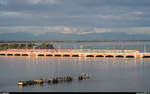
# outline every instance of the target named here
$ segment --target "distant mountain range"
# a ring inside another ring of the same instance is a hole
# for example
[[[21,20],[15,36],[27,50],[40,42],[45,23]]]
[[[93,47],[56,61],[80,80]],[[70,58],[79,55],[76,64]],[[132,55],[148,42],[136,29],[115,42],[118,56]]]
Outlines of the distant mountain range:
[[[19,32],[17,33],[10,33],[0,34],[0,40],[150,40],[150,35],[148,34],[130,34],[123,32],[114,32],[98,33],[93,33],[82,35],[70,34],[66,34],[53,32],[49,32],[42,34],[38,36],[33,35],[35,34],[23,32]]]

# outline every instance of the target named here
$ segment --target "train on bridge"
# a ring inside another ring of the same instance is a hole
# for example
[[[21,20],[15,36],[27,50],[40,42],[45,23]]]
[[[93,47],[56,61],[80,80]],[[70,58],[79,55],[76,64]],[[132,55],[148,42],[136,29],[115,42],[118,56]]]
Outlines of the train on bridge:
[[[84,53],[88,52],[101,53],[135,53],[133,52],[139,53],[140,51],[136,49],[9,49],[6,51],[14,51],[18,52],[22,51],[35,52],[86,52]]]

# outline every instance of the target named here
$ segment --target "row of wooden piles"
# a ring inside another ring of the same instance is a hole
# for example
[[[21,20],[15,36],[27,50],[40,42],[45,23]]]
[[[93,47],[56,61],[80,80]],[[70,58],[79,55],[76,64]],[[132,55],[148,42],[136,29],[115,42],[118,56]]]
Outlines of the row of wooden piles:
[[[62,82],[72,82],[73,81],[73,77],[69,76],[65,76],[63,77],[57,77],[44,79],[36,80],[22,81],[18,81],[18,85],[21,86],[26,86],[31,85],[42,84],[46,83],[51,84],[56,84]],[[89,76],[87,74],[83,73],[82,74],[78,76],[78,80],[84,80],[89,79]]]

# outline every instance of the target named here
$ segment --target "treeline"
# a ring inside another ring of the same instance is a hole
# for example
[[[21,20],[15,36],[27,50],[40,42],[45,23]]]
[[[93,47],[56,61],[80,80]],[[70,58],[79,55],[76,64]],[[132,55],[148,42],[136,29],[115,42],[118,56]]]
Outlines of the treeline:
[[[8,44],[9,43],[4,44],[0,44],[0,50],[14,49],[30,49],[34,48],[47,49],[54,49],[54,48],[52,44],[49,44],[44,42],[39,45],[34,44],[36,43],[18,43],[20,44],[16,43],[10,43]]]
[[[13,41],[9,40],[0,40],[0,43],[15,43],[13,42],[20,43],[24,43],[29,42],[36,43],[40,43],[47,42],[45,43],[58,42],[74,42],[72,43],[77,42],[150,42],[150,40],[11,40]]]

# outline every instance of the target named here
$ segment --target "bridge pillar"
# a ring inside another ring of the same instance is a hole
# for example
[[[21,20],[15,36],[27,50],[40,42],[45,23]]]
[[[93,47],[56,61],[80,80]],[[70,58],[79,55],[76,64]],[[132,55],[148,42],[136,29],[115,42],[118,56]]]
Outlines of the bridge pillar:
[[[143,58],[143,53],[140,53],[140,58]]]
[[[126,57],[124,54],[123,58],[125,59]]]
[[[136,51],[134,54],[135,59],[137,56],[136,55]]]

